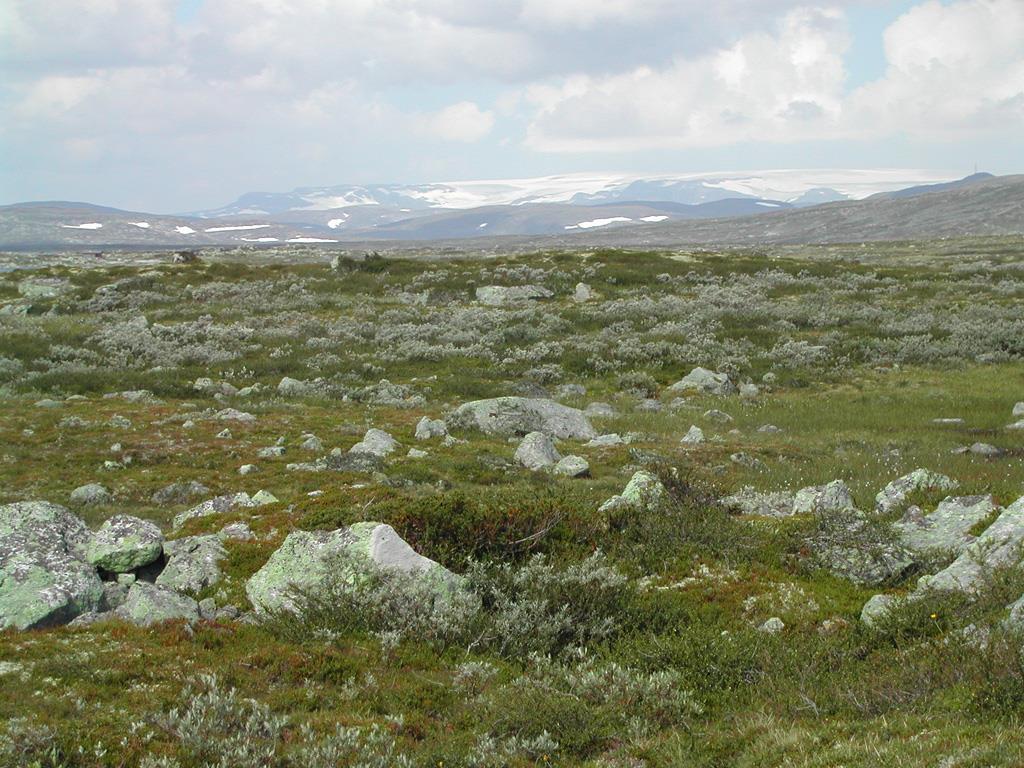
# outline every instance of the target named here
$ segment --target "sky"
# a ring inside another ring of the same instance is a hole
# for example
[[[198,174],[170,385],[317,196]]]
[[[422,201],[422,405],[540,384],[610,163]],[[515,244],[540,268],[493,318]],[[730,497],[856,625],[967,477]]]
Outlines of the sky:
[[[247,191],[284,191],[301,186],[522,177],[588,171],[653,174],[788,168],[919,168],[967,175],[975,167],[999,174],[1024,172],[1024,0],[838,0],[822,3],[791,0],[28,0],[0,0],[0,204],[29,200],[78,200],[161,214],[220,207]]]

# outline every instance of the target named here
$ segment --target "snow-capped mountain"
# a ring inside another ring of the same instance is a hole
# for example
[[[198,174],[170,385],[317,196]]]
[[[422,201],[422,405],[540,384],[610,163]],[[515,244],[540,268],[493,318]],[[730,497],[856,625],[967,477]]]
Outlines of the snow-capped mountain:
[[[421,184],[346,185],[326,187],[302,187],[286,193],[247,193],[228,206],[191,214],[203,218],[325,211],[376,205],[409,214],[436,209],[459,210],[498,205],[530,205],[554,203],[581,205],[633,202],[669,202],[693,205],[734,198],[752,198],[807,206],[827,201],[862,199],[874,194],[953,180],[957,174],[903,169],[859,170],[782,170],[739,173],[713,173],[641,176],[617,174],[570,174],[532,178],[444,182]]]

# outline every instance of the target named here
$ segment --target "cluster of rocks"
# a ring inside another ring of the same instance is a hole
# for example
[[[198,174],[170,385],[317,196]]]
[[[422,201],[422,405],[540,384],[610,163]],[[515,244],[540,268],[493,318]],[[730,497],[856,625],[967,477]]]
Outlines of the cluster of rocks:
[[[48,502],[21,502],[0,507],[0,628],[32,629],[68,624],[79,626],[117,619],[143,626],[170,620],[233,620],[242,616],[237,606],[218,607],[211,597],[198,601],[193,596],[222,579],[221,563],[227,556],[226,539],[249,540],[255,535],[245,522],[230,523],[217,533],[166,540],[157,525],[125,514],[110,518],[95,532],[90,532],[83,521],[65,508]],[[417,577],[420,585],[441,595],[459,587],[459,577],[413,550],[389,525],[366,521],[331,532],[292,532],[246,585],[246,593],[257,613],[292,608],[296,589],[315,596],[342,583],[354,583],[367,568],[391,568]],[[256,504],[246,494],[215,498],[176,517],[176,528],[188,520]]]

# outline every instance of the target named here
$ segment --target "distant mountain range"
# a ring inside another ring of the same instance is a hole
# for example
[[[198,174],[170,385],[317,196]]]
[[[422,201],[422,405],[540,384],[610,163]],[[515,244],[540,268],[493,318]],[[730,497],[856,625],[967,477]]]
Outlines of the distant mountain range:
[[[0,248],[17,250],[269,246],[296,243],[312,244],[491,240],[499,236],[522,238],[542,237],[560,243],[607,242],[647,244],[866,240],[968,233],[1024,232],[1023,177],[996,177],[982,173],[955,180],[919,171],[815,171],[792,171],[641,178],[579,174],[528,179],[408,185],[382,185],[303,188],[287,193],[251,193],[220,209],[171,216],[127,211],[77,202],[31,202],[0,207]],[[974,205],[983,197],[987,208]]]

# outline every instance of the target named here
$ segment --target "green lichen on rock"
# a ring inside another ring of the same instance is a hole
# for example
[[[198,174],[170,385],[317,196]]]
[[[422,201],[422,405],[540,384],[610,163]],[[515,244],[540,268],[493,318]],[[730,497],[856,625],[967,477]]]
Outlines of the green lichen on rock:
[[[94,568],[85,561],[83,551],[90,535],[83,522],[64,507],[44,502],[22,502],[0,506],[0,629],[12,627],[23,629],[49,626],[66,623],[80,614],[96,610],[100,605],[103,595],[103,586]]]
[[[126,573],[149,564],[158,559],[163,551],[163,536],[159,528],[154,523],[126,515],[116,515],[105,522],[93,536],[86,548],[86,560],[96,567],[113,573]]]
[[[250,578],[246,586],[247,597],[258,611],[295,610],[295,595],[300,594],[323,597],[339,584],[353,584],[372,567],[391,569],[416,576],[418,580],[435,588],[439,596],[450,592],[459,578],[439,564],[417,553],[388,525],[375,522],[361,522],[343,529],[327,532],[296,531],[290,534],[259,571]]]

